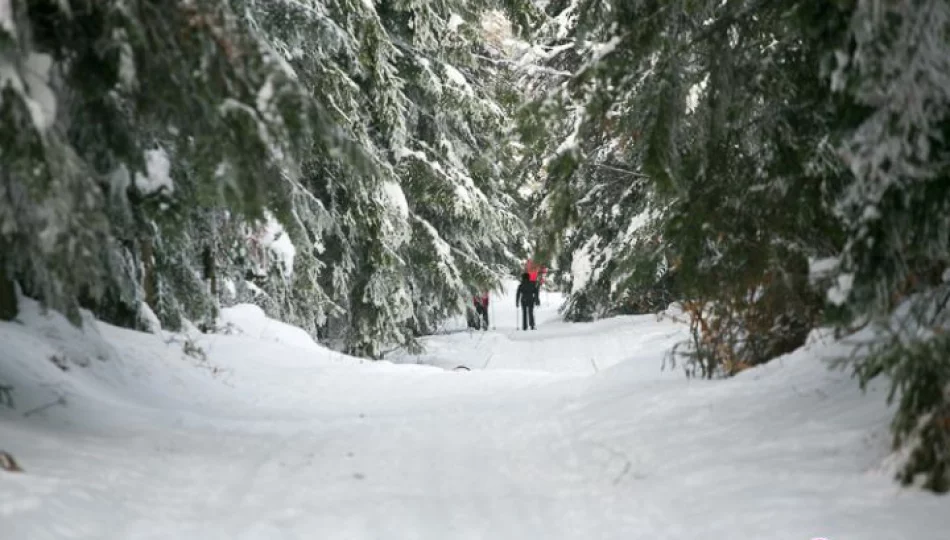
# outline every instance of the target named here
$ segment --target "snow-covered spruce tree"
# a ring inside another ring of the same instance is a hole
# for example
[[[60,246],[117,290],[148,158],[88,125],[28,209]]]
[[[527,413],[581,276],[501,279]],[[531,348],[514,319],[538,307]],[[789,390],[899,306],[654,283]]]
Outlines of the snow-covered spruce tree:
[[[580,2],[551,2],[546,9],[549,17],[538,33],[540,43],[524,51],[520,59],[524,81],[536,99],[521,111],[522,137],[528,148],[525,168],[529,180],[543,183],[535,219],[542,233],[536,248],[538,257],[568,271],[570,293],[563,312],[568,320],[586,320],[614,313],[648,311],[664,306],[669,300],[669,278],[653,218],[656,213],[651,202],[649,186],[638,164],[642,161],[636,141],[643,126],[631,126],[630,105],[622,99],[593,95],[591,86],[575,76],[590,60],[610,50],[609,35],[596,36],[579,28]]]
[[[904,446],[908,457],[899,477],[907,484],[920,480],[929,490],[950,491],[950,257],[950,81],[950,5],[941,0],[887,3],[862,1],[851,3],[838,16],[846,26],[837,33],[837,48],[828,54],[830,77],[828,84],[840,93],[843,101],[837,115],[843,136],[839,138],[841,153],[853,176],[837,200],[837,208],[846,226],[846,241],[834,273],[828,299],[841,307],[843,329],[868,324],[877,336],[856,355],[855,367],[862,384],[883,373],[892,380],[891,399],[898,398],[899,406],[894,420],[895,446]]]
[[[592,215],[620,219],[614,227],[583,231],[572,247],[585,246],[587,252],[607,249],[593,269],[592,292],[616,307],[625,296],[672,291],[692,312],[696,339],[689,353],[699,374],[711,376],[763,362],[800,344],[814,321],[821,300],[808,288],[807,258],[834,252],[836,224],[828,215],[823,179],[809,170],[808,163],[818,158],[824,110],[829,108],[829,93],[817,76],[820,48],[806,42],[801,30],[786,15],[802,8],[798,2],[674,2],[670,3],[575,1],[557,18],[577,18],[574,47],[587,58],[567,85],[570,99],[584,111],[566,144],[558,143],[549,159],[549,208],[556,210],[614,183],[611,196],[579,217],[586,224]],[[628,173],[623,175],[577,178],[578,174],[605,165]],[[637,197],[615,210],[610,206],[624,187]],[[570,227],[570,220],[554,219],[555,226]]]
[[[405,210],[411,229],[411,240],[404,243],[399,255],[406,264],[402,285],[412,303],[412,317],[407,323],[407,344],[412,336],[433,331],[448,316],[464,310],[473,291],[493,289],[517,262],[510,249],[525,228],[513,211],[510,179],[512,163],[509,154],[506,112],[498,103],[496,83],[501,69],[490,56],[480,24],[489,3],[437,2],[377,2],[376,10],[398,53],[393,64],[401,82],[402,138],[390,137],[384,143],[397,180],[388,189],[398,185],[405,198]]]
[[[765,360],[797,345],[819,313],[819,301],[805,281],[807,261],[841,253],[833,267],[824,259],[812,266],[833,280],[828,295],[843,331],[871,322],[878,337],[858,354],[855,366],[863,384],[883,372],[891,376],[900,405],[894,424],[897,445],[905,444],[910,456],[900,476],[907,483],[923,475],[928,488],[947,490],[950,443],[947,319],[948,205],[947,158],[948,108],[948,8],[945,2],[857,2],[839,5],[803,2],[579,2],[581,36],[596,42],[611,42],[601,31],[617,39],[610,51],[574,77],[573,99],[585,104],[586,126],[609,118],[595,96],[612,96],[628,105],[620,116],[636,119],[627,129],[642,132],[640,159],[624,167],[647,175],[650,191],[665,202],[659,219],[662,244],[671,252],[677,290],[693,313],[696,338],[690,353],[699,372],[708,376]],[[596,155],[589,151],[567,170],[578,170]],[[549,190],[565,189],[563,180]]]
[[[290,134],[302,135],[315,111],[272,55],[242,26],[225,1],[189,1],[168,5],[146,2],[13,1],[5,2],[0,17],[0,236],[6,291],[12,282],[78,321],[80,303],[121,324],[134,324],[140,301],[147,300],[166,313],[166,323],[180,316],[210,316],[209,294],[194,276],[207,244],[192,226],[227,207],[232,214],[258,217],[264,207],[285,205],[273,179],[281,156],[293,151]],[[179,309],[175,304],[201,299],[189,309]],[[180,243],[190,236],[190,251],[180,252]]]
[[[310,236],[322,236],[319,281],[336,307],[320,330],[321,337],[354,354],[378,357],[384,346],[413,344],[417,335],[435,330],[444,318],[463,309],[471,289],[492,288],[514,261],[508,249],[513,235],[524,228],[512,211],[506,176],[509,159],[504,155],[506,115],[495,101],[492,72],[480,58],[484,50],[477,24],[485,6],[435,2],[314,2],[244,2],[251,22],[285,59],[301,83],[310,89],[367,158],[368,166],[360,169],[340,165],[334,152],[317,146],[308,153],[300,183],[315,196],[326,225]]]
[[[393,47],[372,7],[364,2],[265,2],[247,1],[248,20],[288,64],[297,79],[310,90],[314,99],[323,103],[343,133],[353,141],[352,151],[364,157],[359,168],[340,158],[340,150],[317,142],[305,152],[299,183],[299,197],[294,200],[295,215],[300,218],[302,209],[310,218],[302,220],[301,234],[292,238],[298,249],[298,260],[311,259],[315,262],[307,276],[314,280],[312,289],[324,291],[330,308],[314,321],[319,338],[352,353],[367,356],[379,356],[381,343],[404,343],[402,327],[410,315],[409,304],[399,296],[403,265],[395,250],[406,240],[406,219],[387,197],[394,178],[379,141],[401,130],[400,84],[392,68]],[[283,318],[287,308],[270,300],[275,294],[263,286],[265,306],[273,315]]]
[[[3,313],[14,312],[14,283],[58,308],[71,310],[81,303],[112,321],[132,326],[152,319],[138,307],[147,303],[166,327],[177,328],[185,319],[212,324],[217,303],[253,300],[279,318],[293,322],[354,353],[378,357],[384,344],[406,344],[464,306],[470,290],[492,287],[515,260],[509,249],[522,226],[512,209],[505,110],[497,104],[499,67],[487,55],[478,26],[481,14],[495,3],[293,1],[269,3],[207,0],[181,3],[168,11],[147,3],[103,2],[90,7],[80,3],[15,2],[4,20],[4,91],[17,93],[3,100],[5,119],[22,126],[43,91],[55,98],[56,114],[44,129],[19,130],[37,137],[8,139],[3,150],[21,160],[4,162],[4,247],[27,256],[3,260]],[[61,202],[61,246],[21,232],[47,229],[36,209]],[[47,166],[59,167],[46,182],[21,183],[33,171],[38,151]],[[508,9],[522,23],[532,10]],[[45,185],[68,180],[68,189],[48,190]],[[49,63],[49,82],[29,79],[45,72]]]
[[[328,316],[344,316],[360,249],[357,245],[360,211],[355,198],[368,199],[364,190],[372,180],[379,163],[366,130],[365,96],[354,75],[363,53],[367,59],[375,54],[375,44],[384,41],[364,2],[341,2],[232,0],[232,4],[243,14],[247,23],[281,60],[285,68],[324,109],[330,123],[338,133],[337,139],[315,138],[309,140],[300,155],[300,166],[292,176],[285,174],[291,201],[286,210],[273,213],[293,251],[293,268],[280,271],[268,264],[267,230],[261,229],[248,231],[256,240],[246,256],[257,261],[255,275],[246,291],[238,295],[240,300],[250,300],[260,305],[273,317],[293,323],[326,341],[340,337],[336,329],[345,330],[349,325],[333,325]]]
[[[497,83],[507,68],[497,63],[485,41],[481,23],[486,5],[460,2],[443,6],[433,2],[423,10],[400,7],[400,2],[378,4],[377,9],[401,53],[396,63],[408,101],[406,111],[407,140],[393,149],[396,168],[406,194],[412,221],[414,242],[407,249],[414,306],[413,330],[420,333],[433,330],[445,317],[462,309],[470,300],[470,292],[493,288],[518,262],[510,250],[525,229],[513,211],[511,176],[514,164],[510,152],[507,112],[499,103]]]
[[[689,366],[705,376],[735,372],[746,366],[764,362],[801,345],[820,314],[821,299],[808,283],[808,260],[833,252],[840,244],[839,226],[829,212],[829,200],[844,174],[839,168],[815,171],[811,164],[824,158],[823,140],[829,129],[833,109],[830,93],[816,74],[826,47],[793,17],[813,7],[804,2],[767,3],[728,2],[711,10],[712,19],[703,30],[687,33],[688,44],[702,44],[689,64],[698,66],[704,85],[689,88],[698,94],[691,129],[692,144],[674,151],[682,156],[678,163],[661,146],[648,163],[650,176],[670,181],[676,197],[669,210],[665,236],[676,249],[677,285],[688,305],[694,326],[694,342],[688,352]]]

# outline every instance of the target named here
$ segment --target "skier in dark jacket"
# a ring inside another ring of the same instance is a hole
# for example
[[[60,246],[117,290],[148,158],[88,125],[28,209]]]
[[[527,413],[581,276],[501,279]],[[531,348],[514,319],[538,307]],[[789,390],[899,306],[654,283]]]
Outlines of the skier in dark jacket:
[[[527,330],[529,326],[532,330],[536,329],[534,314],[534,307],[540,304],[540,298],[536,282],[531,281],[528,272],[522,274],[522,279],[516,293],[516,307],[521,307],[522,313],[522,329]]]

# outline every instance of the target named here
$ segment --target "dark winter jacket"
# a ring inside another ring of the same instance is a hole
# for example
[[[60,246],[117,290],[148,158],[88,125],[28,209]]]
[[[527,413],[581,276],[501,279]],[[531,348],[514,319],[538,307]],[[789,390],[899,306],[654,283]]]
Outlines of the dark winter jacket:
[[[539,293],[536,282],[528,281],[522,281],[519,285],[516,294],[516,306],[525,305],[523,306],[539,305],[540,303]]]

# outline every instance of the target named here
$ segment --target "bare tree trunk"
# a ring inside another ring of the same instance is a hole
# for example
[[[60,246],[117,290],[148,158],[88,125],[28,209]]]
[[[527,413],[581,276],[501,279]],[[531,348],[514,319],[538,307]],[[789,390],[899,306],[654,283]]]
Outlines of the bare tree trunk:
[[[154,261],[154,255],[152,241],[150,238],[143,236],[140,241],[141,243],[141,252],[143,272],[142,280],[143,288],[145,292],[145,302],[154,308],[157,304],[157,277],[155,276]]]
[[[2,260],[0,260],[0,320],[10,321],[14,319],[18,313],[18,303],[16,293],[15,283],[8,275]]]
[[[209,280],[211,294],[215,297],[217,297],[218,289],[216,267],[214,253],[212,246],[205,246],[202,256],[204,269],[204,277]]]

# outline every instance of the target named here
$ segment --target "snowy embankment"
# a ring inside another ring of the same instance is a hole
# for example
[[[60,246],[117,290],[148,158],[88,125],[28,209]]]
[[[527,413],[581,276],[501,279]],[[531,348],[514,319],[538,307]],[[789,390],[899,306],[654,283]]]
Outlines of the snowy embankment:
[[[686,381],[679,371],[660,371],[664,352],[685,334],[681,324],[644,315],[571,326],[554,320],[554,298],[545,299],[537,332],[516,332],[512,299],[504,296],[495,307],[496,329],[482,333],[459,332],[428,338],[426,355],[395,357],[397,363],[426,363],[441,366],[362,362],[315,345],[302,331],[265,318],[255,307],[243,306],[225,311],[231,335],[152,335],[123,330],[89,320],[82,332],[26,302],[19,323],[0,323],[0,384],[12,384],[15,409],[0,409],[0,447],[18,459],[23,473],[0,473],[0,536],[3,540],[69,538],[280,539],[441,539],[805,539],[822,536],[835,540],[942,539],[948,529],[947,499],[895,486],[888,465],[888,413],[880,389],[863,396],[846,375],[825,370],[821,358],[840,353],[839,346],[816,339],[801,351],[727,381]],[[472,372],[451,371],[462,364]]]

